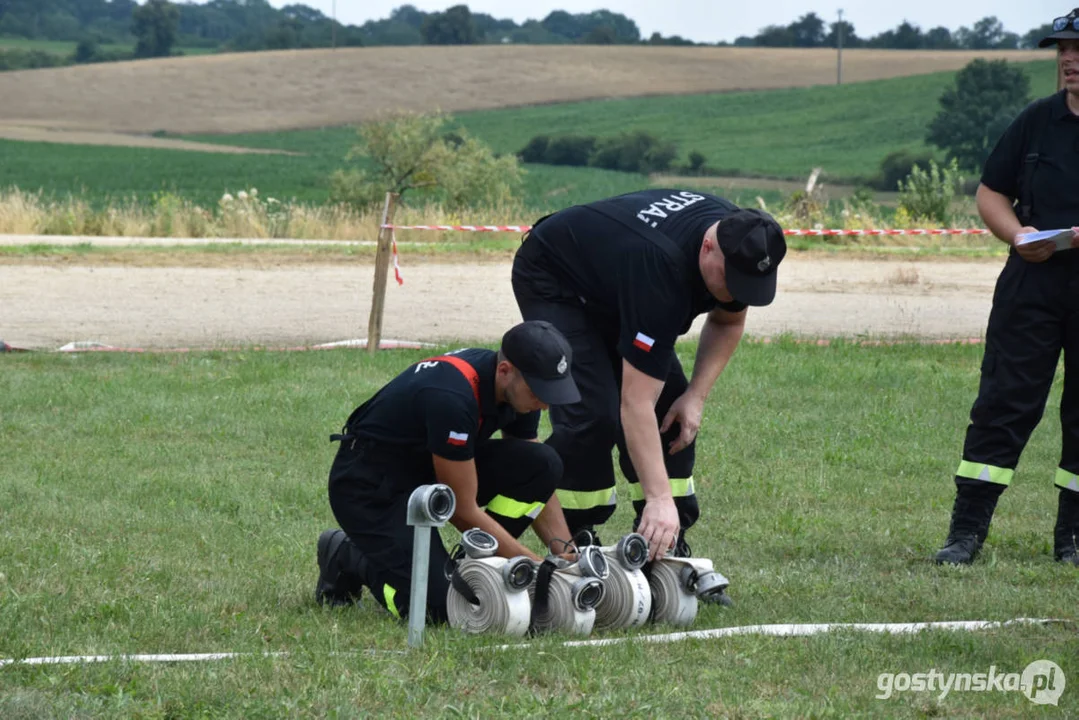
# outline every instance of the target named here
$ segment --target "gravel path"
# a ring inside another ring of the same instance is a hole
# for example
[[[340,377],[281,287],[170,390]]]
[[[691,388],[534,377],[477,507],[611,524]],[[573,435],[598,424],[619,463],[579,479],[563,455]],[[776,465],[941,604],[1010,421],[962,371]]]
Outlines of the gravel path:
[[[152,348],[304,345],[365,338],[372,293],[373,270],[369,260],[358,263],[271,268],[149,268],[44,264],[0,266],[0,339],[13,346],[31,349],[55,349],[70,342],[93,341],[113,346]],[[961,339],[982,337],[1001,258],[974,261],[934,260],[859,260],[810,257],[791,254],[781,269],[779,294],[771,307],[750,309],[746,332],[759,338],[785,333],[811,337],[915,337],[929,339]],[[465,264],[409,264],[404,257],[404,286],[389,283],[383,337],[428,342],[491,341],[520,319],[509,284],[509,263]]]

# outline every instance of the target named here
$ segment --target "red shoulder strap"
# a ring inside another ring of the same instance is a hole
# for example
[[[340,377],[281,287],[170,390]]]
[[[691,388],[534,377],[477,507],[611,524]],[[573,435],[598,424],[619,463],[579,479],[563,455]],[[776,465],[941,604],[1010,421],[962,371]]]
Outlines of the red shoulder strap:
[[[459,357],[452,355],[446,355],[430,358],[423,362],[446,362],[453,366],[463,375],[470,385],[477,404],[477,410],[479,414],[479,422],[482,426],[482,410],[480,398],[480,381],[478,373],[474,367],[466,361]]]

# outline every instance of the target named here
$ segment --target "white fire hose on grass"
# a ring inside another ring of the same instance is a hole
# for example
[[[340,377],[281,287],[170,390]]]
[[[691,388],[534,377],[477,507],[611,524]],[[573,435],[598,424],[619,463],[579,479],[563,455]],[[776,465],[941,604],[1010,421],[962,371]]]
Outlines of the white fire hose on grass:
[[[648,579],[642,571],[648,559],[648,544],[644,537],[636,533],[625,535],[615,546],[604,546],[600,549],[610,560],[610,573],[605,582],[605,593],[595,608],[595,630],[627,628],[643,625],[650,617],[652,606],[652,593]]]
[[[482,530],[472,529],[463,533],[461,543],[465,557],[458,560],[450,575],[451,584],[447,599],[447,609],[449,624],[468,633],[494,633],[521,637],[530,629],[531,603],[527,590],[532,584],[536,574],[535,565],[528,557],[520,556],[510,559],[495,556],[498,546],[497,538]]]
[[[596,618],[596,606],[602,601],[605,591],[604,581],[609,577],[610,569],[607,559],[598,546],[587,546],[579,550],[577,562],[571,562],[553,555],[549,556],[539,568],[535,583],[528,588],[533,604],[531,631],[537,633],[552,631],[583,635],[591,634]]]
[[[667,556],[651,564],[649,579],[652,594],[654,622],[682,626],[690,626],[697,616],[699,599],[710,601],[720,601],[730,583],[723,575],[715,571],[712,560],[704,558],[683,558]]]

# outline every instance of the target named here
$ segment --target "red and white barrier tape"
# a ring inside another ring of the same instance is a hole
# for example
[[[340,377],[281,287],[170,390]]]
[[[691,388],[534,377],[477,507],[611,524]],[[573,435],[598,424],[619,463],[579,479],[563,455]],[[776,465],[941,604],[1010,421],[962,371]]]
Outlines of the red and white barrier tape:
[[[982,228],[923,228],[919,229],[785,229],[784,234],[788,236],[904,236],[961,235],[986,235],[991,234],[989,230]],[[422,230],[445,231],[487,232],[526,232],[531,229],[531,225],[398,225],[386,224],[383,228],[394,230]]]

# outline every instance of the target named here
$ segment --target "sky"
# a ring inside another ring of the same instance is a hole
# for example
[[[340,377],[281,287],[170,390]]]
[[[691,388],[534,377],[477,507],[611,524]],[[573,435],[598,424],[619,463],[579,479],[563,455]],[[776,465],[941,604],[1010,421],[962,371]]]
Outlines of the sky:
[[[996,16],[1007,30],[1021,35],[1070,11],[1079,1],[1049,2],[1042,0],[903,0],[899,2],[880,0],[826,0],[822,2],[801,2],[797,0],[759,0],[755,2],[718,0],[570,0],[414,0],[409,3],[398,0],[268,0],[277,8],[298,2],[333,16],[336,3],[336,18],[344,24],[360,25],[367,21],[387,18],[393,9],[408,3],[426,12],[441,11],[456,4],[466,4],[472,12],[480,12],[521,23],[528,19],[541,20],[552,11],[561,10],[575,14],[604,9],[623,14],[636,22],[644,39],[656,31],[665,36],[678,35],[696,42],[732,42],[739,36],[752,36],[767,25],[787,25],[809,12],[815,12],[828,23],[834,21],[842,8],[844,19],[852,23],[858,36],[866,38],[894,28],[905,20],[921,27],[923,32],[940,25],[954,32],[961,26],[971,27],[985,16]]]

